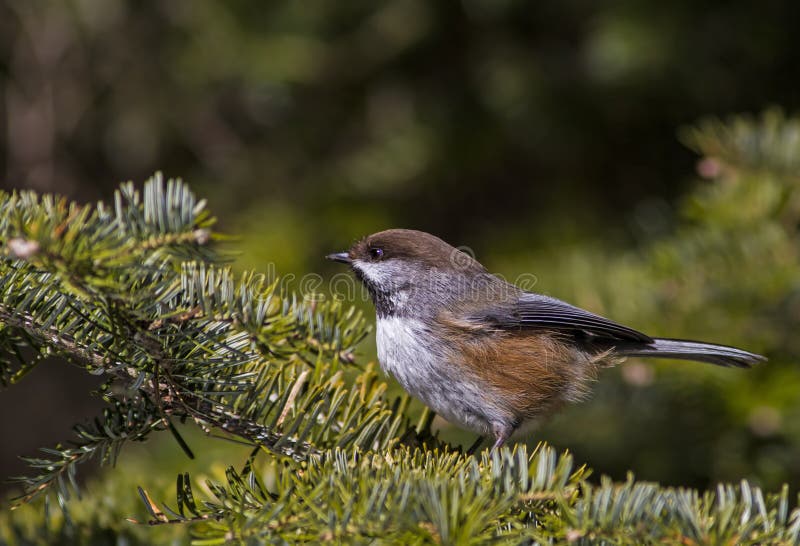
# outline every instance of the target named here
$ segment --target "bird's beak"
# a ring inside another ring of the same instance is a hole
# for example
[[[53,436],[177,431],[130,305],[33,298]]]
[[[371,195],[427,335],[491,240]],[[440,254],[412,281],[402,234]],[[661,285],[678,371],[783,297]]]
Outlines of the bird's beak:
[[[331,260],[337,262],[348,264],[352,263],[352,260],[347,252],[342,252],[338,253],[328,254],[325,259]]]

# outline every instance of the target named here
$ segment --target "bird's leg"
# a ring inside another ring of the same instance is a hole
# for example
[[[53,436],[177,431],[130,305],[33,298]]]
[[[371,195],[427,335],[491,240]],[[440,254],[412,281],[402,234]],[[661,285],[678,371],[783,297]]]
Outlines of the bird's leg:
[[[508,424],[502,423],[495,423],[492,427],[492,431],[495,438],[495,442],[492,448],[493,450],[498,449],[503,446],[506,442],[511,436],[514,431],[514,426]]]
[[[483,442],[485,438],[484,437],[479,435],[477,438],[466,451],[466,454],[470,456],[475,454],[474,453],[476,452]]]

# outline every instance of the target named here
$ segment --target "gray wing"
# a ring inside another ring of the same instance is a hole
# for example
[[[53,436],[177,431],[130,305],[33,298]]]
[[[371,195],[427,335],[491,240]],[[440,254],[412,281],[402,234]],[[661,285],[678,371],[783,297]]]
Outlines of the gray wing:
[[[652,343],[653,339],[647,335],[552,297],[524,292],[514,303],[503,305],[503,309],[493,310],[476,319],[492,323],[497,327],[510,329],[531,328],[584,332],[601,338]]]

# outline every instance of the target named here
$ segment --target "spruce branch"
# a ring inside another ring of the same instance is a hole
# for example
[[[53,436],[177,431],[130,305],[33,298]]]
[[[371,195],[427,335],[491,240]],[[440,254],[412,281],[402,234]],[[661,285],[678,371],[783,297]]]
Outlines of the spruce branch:
[[[573,470],[571,456],[558,458],[552,448],[541,447],[531,454],[522,446],[516,449],[484,454],[481,459],[448,450],[436,451],[402,448],[381,453],[338,450],[328,451],[310,461],[300,472],[290,467],[282,467],[269,488],[249,464],[240,473],[231,467],[226,471],[226,484],[207,482],[203,487],[213,499],[198,502],[187,475],[178,482],[176,510],[150,502],[151,524],[191,521],[198,522],[197,532],[207,539],[263,540],[269,537],[308,542],[327,540],[357,541],[371,538],[392,541],[428,542],[433,536],[441,543],[475,544],[517,536],[520,530],[534,521],[531,514],[534,506],[547,506],[551,499],[572,496],[586,469]],[[173,518],[155,517],[168,512]]]
[[[253,273],[235,276],[229,268],[217,266],[220,257],[202,246],[216,237],[208,230],[213,221],[182,183],[156,178],[145,185],[143,196],[125,184],[116,195],[113,215],[102,203],[92,209],[47,196],[40,198],[30,193],[0,195],[0,209],[14,210],[18,220],[0,223],[0,240],[6,241],[7,258],[2,261],[0,296],[0,342],[23,362],[23,351],[32,349],[40,355],[59,355],[93,373],[110,376],[106,398],[128,404],[130,395],[149,400],[147,420],[142,413],[142,439],[154,430],[170,429],[181,441],[170,420],[189,418],[206,430],[215,430],[299,461],[337,446],[388,448],[403,421],[385,398],[385,384],[377,381],[373,368],[363,368],[351,387],[334,370],[353,364],[352,349],[367,332],[362,316],[338,302],[305,302],[278,292],[278,284]],[[23,501],[32,498],[59,480],[58,475],[72,475],[75,466],[106,445],[110,438],[90,440],[79,432],[76,448],[58,449],[54,460],[30,460],[38,474],[28,482]],[[10,383],[36,359],[25,361],[25,367],[6,359],[2,376]]]

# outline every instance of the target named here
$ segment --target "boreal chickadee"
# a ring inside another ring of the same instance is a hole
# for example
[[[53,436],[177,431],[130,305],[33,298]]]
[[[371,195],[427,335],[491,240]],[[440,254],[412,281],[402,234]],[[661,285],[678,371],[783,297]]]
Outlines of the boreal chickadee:
[[[393,229],[366,236],[347,251],[326,256],[332,260],[348,264],[370,293],[377,312],[377,348],[380,365],[409,392],[453,424],[493,438],[496,448],[566,402],[581,400],[598,370],[628,356],[669,358],[704,362],[722,366],[747,368],[766,358],[734,347],[695,341],[655,338],[559,300],[521,289],[488,272],[477,260],[427,232]]]

